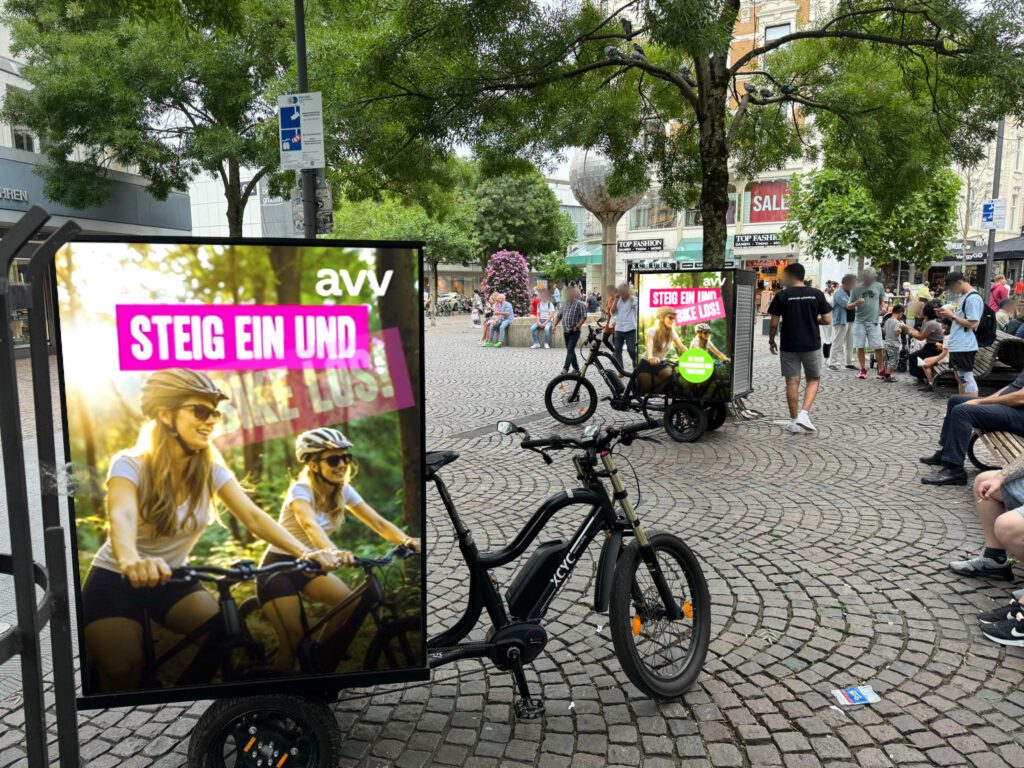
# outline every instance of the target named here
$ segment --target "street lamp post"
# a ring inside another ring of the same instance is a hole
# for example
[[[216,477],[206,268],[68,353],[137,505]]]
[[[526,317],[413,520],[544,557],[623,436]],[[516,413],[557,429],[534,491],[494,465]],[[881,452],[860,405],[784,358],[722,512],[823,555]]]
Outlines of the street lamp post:
[[[300,93],[308,92],[308,77],[305,26],[304,0],[295,0],[295,35],[298,87]],[[300,171],[303,209],[304,238],[314,239],[316,235],[316,195],[314,169],[305,168]]]
[[[993,199],[998,199],[1000,190],[1001,165],[1005,128],[1005,116],[1000,119],[997,130],[994,171],[993,178]],[[985,278],[986,283],[983,294],[987,301],[993,280],[994,254],[996,230],[990,229],[988,235]]]

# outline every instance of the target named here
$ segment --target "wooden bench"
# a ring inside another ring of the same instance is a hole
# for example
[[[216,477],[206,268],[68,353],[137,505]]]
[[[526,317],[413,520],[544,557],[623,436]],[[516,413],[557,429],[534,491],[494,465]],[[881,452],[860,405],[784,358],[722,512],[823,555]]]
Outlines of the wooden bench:
[[[983,471],[998,469],[1006,466],[1019,457],[1024,453],[1024,436],[1017,435],[1009,432],[984,432],[975,428],[968,447],[968,457],[974,466]],[[978,450],[977,445],[979,441],[987,451],[987,455]]]
[[[989,346],[978,349],[973,370],[977,381],[999,378],[1007,378],[1011,373],[1014,377],[1024,366],[1024,340],[1002,331],[997,331],[997,339]],[[947,359],[935,366],[935,382],[945,377],[955,379]],[[1019,367],[1013,364],[1021,362]]]

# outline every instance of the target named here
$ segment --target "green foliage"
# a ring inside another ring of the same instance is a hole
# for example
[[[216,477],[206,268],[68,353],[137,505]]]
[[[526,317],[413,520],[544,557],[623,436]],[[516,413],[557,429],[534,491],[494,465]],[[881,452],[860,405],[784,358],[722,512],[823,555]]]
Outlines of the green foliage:
[[[579,280],[583,275],[583,269],[576,265],[568,264],[565,252],[553,252],[543,257],[537,266],[538,271],[552,281],[566,285],[573,281]]]
[[[924,190],[913,193],[907,201],[888,214],[878,205],[858,176],[842,170],[826,168],[820,171],[795,178],[791,186],[789,219],[782,233],[783,242],[791,243],[802,240],[805,252],[819,260],[830,255],[840,260],[863,257],[878,266],[897,260],[910,261],[923,270],[945,257],[949,240],[955,232],[960,181],[956,174],[945,168],[937,169]]]
[[[527,173],[506,174],[482,179],[475,189],[476,207],[474,227],[483,253],[490,254],[503,249],[513,249],[523,254],[531,265],[536,265],[544,255],[553,251],[564,251],[576,233],[568,231],[556,196],[536,168]],[[481,256],[482,263],[487,259]]]

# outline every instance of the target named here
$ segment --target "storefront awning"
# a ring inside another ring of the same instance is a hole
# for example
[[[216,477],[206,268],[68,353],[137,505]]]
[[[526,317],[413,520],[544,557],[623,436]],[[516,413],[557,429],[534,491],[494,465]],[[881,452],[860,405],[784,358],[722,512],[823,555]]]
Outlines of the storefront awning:
[[[1024,236],[998,241],[994,244],[995,260],[1024,259]],[[987,255],[987,244],[980,246],[975,246],[967,251],[973,256],[980,255],[983,257]]]
[[[602,245],[598,243],[587,244],[568,255],[567,260],[568,264],[577,266],[598,265],[602,263]]]
[[[703,261],[703,242],[702,238],[683,238],[677,246],[674,252],[675,257],[678,261],[699,263]],[[732,251],[732,237],[728,237],[726,243],[726,262],[731,261]]]

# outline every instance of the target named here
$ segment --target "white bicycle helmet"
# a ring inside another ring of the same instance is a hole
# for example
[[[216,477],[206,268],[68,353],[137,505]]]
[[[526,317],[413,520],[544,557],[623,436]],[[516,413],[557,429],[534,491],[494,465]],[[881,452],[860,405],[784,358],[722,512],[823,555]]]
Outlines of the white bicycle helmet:
[[[706,323],[701,323],[696,326],[695,331],[699,333],[700,332],[711,332],[712,330],[711,326]]]
[[[296,440],[295,453],[297,460],[303,464],[326,450],[351,448],[353,445],[340,430],[325,427],[307,431],[299,435]]]

